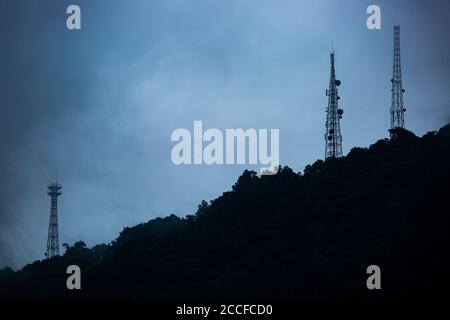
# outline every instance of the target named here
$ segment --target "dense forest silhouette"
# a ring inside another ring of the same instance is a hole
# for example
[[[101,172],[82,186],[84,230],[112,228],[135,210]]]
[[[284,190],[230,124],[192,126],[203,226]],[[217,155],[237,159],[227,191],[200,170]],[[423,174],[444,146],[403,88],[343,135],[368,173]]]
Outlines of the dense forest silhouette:
[[[210,202],[202,201],[195,215],[182,218],[172,215],[124,229],[115,241],[88,249],[82,241],[66,246],[64,255],[49,260],[37,261],[16,272],[8,268],[0,271],[0,298],[59,298],[82,299],[86,298],[217,299],[380,298],[436,297],[449,294],[449,270],[450,156],[450,124],[437,131],[418,137],[406,130],[397,129],[392,132],[392,138],[380,140],[368,148],[353,148],[345,158],[321,160],[305,167],[303,174],[284,166],[277,175],[260,177],[253,171],[244,171],[230,191]],[[66,287],[66,267],[72,264],[80,265],[82,272],[82,290],[69,291]],[[381,267],[381,290],[368,290],[366,286],[366,267],[374,264]]]

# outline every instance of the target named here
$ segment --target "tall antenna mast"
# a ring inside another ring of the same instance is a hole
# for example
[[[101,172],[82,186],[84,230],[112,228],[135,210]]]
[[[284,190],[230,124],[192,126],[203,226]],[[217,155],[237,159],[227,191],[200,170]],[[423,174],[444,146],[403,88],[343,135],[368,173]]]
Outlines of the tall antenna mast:
[[[46,257],[49,259],[59,255],[59,245],[58,224],[57,201],[58,196],[61,195],[61,188],[63,187],[56,182],[48,185],[48,194],[51,198],[51,207],[48,232],[47,246]]]
[[[393,68],[393,76],[391,80],[392,86],[392,95],[390,112],[391,116],[391,129],[400,128],[405,128],[404,114],[406,110],[403,103],[403,94],[405,91],[402,86],[401,60],[400,53],[400,26],[395,24],[394,29],[394,45]]]
[[[326,111],[327,114],[325,128],[326,126],[325,139],[325,159],[332,157],[337,158],[342,157],[342,137],[340,129],[340,120],[343,114],[343,110],[338,108],[338,100],[341,98],[338,94],[338,88],[342,82],[336,79],[335,72],[335,54],[333,49],[330,55],[331,68],[329,88],[326,92],[326,94],[328,97],[328,105]]]

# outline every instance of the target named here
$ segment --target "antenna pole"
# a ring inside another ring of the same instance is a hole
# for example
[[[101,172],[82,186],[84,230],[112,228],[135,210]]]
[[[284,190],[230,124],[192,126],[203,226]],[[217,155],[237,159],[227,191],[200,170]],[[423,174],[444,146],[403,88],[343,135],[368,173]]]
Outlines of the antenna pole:
[[[47,244],[47,248],[46,255],[47,259],[49,259],[59,255],[59,245],[58,224],[57,201],[58,196],[61,195],[61,188],[63,187],[56,182],[48,185],[48,194],[51,198],[51,206],[49,223]]]
[[[342,82],[336,79],[335,72],[335,57],[334,48],[330,55],[330,59],[331,67],[329,88],[327,92],[328,100],[328,104],[326,110],[326,121],[325,128],[326,126],[325,139],[325,159],[332,157],[337,158],[342,157],[342,137],[340,129],[340,120],[343,114],[343,110],[338,108],[338,100],[341,98],[338,94],[338,88]]]
[[[406,110],[404,106],[403,97],[404,90],[402,86],[401,57],[400,59],[400,26],[395,24],[394,29],[394,45],[393,68],[393,76],[391,80],[392,86],[392,93],[390,113],[391,117],[391,129],[400,128],[405,128],[404,114]]]

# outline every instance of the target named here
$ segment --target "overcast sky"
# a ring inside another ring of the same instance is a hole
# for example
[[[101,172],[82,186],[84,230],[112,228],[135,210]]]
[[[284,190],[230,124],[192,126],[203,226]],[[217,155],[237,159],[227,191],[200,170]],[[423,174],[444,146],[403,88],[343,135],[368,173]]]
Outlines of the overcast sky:
[[[50,205],[45,186],[55,178],[64,186],[59,201],[60,243],[84,240],[89,246],[113,240],[122,228],[172,213],[182,216],[194,213],[201,200],[211,200],[230,188],[245,168],[257,170],[260,166],[175,166],[170,159],[172,130],[179,128],[192,129],[194,120],[202,120],[204,128],[280,128],[280,161],[298,171],[324,155],[325,90],[329,80],[329,55],[332,42],[336,51],[336,71],[338,79],[342,80],[340,105],[345,111],[341,124],[344,154],[355,146],[367,146],[386,135],[389,126],[390,80],[392,69],[393,24],[400,24],[407,127],[419,135],[438,128],[450,120],[449,68],[449,1],[400,1],[200,0],[123,1],[109,0],[16,0],[2,0],[0,6],[0,268],[6,265],[16,268],[43,257],[45,251]],[[66,27],[66,7],[74,2],[82,9],[82,31],[69,31]],[[382,30],[369,31],[366,27],[366,7],[371,4],[381,5]]]

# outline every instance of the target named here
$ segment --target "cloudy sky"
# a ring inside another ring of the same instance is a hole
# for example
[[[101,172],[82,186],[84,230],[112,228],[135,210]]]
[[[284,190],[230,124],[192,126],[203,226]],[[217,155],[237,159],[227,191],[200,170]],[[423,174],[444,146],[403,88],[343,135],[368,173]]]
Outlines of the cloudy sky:
[[[59,203],[60,243],[84,240],[89,246],[113,240],[122,228],[172,213],[182,216],[193,213],[202,199],[211,200],[230,188],[244,169],[259,167],[240,165],[206,166],[175,166],[170,159],[172,130],[179,128],[192,129],[194,120],[202,120],[204,128],[280,128],[280,162],[298,171],[324,155],[325,90],[329,79],[329,54],[333,41],[337,59],[337,76],[342,82],[340,103],[345,112],[341,125],[345,154],[354,146],[367,146],[386,135],[389,125],[390,81],[392,66],[392,24],[401,24],[403,68],[407,127],[419,135],[438,128],[450,120],[449,68],[449,1],[434,1],[228,0],[137,0],[129,1],[107,0],[2,0],[0,6],[0,268],[6,265],[16,268],[43,257],[46,245],[50,201],[45,186],[56,178],[64,187]],[[82,8],[82,31],[69,31],[66,27],[66,7],[74,3]],[[366,9],[371,3],[381,6],[382,30],[371,31],[366,28]]]

